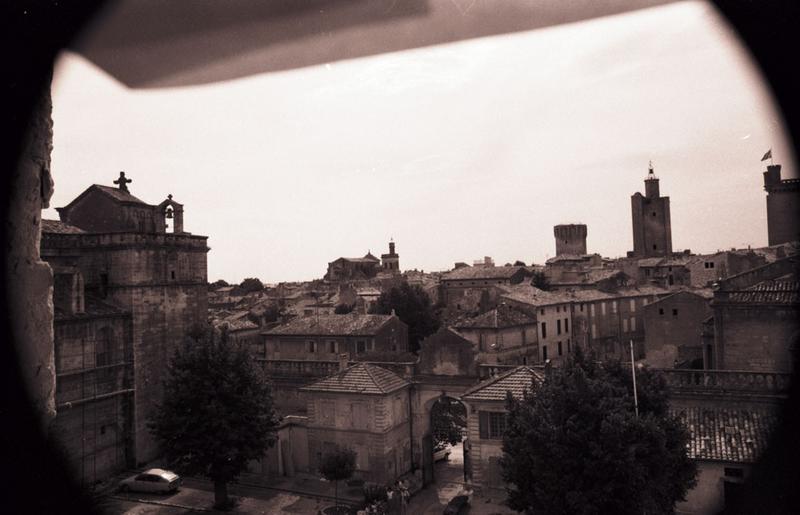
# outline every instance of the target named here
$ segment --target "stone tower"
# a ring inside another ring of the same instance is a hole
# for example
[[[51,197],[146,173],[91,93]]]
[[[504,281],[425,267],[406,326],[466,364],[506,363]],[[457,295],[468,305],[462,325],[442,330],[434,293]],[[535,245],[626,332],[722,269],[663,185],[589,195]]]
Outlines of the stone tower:
[[[768,242],[769,246],[800,240],[800,179],[781,179],[781,164],[776,165],[769,165],[763,174],[764,180],[764,188],[767,193]]]
[[[554,226],[554,234],[556,242],[556,256],[567,255],[583,255],[587,254],[587,247],[586,243],[587,233],[587,226],[584,224],[563,224]]]
[[[158,455],[156,445],[145,424],[162,396],[162,383],[168,373],[166,367],[177,345],[197,326],[205,324],[207,319],[207,237],[185,232],[183,224],[183,205],[173,200],[171,194],[159,205],[148,204],[132,195],[127,185],[132,181],[121,174],[116,187],[93,185],[66,206],[58,209],[62,224],[80,229],[77,233],[51,235],[42,242],[42,251],[52,266],[72,266],[84,277],[86,293],[132,314],[133,381],[135,385],[133,430],[135,461],[140,463],[152,460]]]
[[[633,240],[634,248],[631,254],[634,257],[662,257],[670,255],[672,251],[670,211],[669,197],[660,196],[659,181],[655,174],[651,163],[645,182],[645,196],[638,192],[631,196],[632,214]]]
[[[382,270],[385,272],[389,272],[393,274],[400,274],[399,263],[399,255],[395,251],[395,243],[390,239],[389,246],[389,253],[381,255]]]

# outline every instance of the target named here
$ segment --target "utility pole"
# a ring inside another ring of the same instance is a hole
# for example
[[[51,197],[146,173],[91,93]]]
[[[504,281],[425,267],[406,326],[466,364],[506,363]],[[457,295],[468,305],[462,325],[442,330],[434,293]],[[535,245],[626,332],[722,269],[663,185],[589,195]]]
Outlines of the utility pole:
[[[638,397],[636,384],[635,363],[634,358],[634,354],[633,339],[630,339],[630,341],[631,370],[633,383],[633,389],[635,409],[637,419],[639,415],[638,408]]]

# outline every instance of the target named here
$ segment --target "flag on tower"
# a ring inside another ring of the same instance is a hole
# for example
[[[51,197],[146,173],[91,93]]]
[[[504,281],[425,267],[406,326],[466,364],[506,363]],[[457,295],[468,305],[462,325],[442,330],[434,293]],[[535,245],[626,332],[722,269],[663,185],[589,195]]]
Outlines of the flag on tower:
[[[771,150],[770,148],[764,155],[761,160],[762,161],[764,161],[768,159],[772,159],[772,155]]]

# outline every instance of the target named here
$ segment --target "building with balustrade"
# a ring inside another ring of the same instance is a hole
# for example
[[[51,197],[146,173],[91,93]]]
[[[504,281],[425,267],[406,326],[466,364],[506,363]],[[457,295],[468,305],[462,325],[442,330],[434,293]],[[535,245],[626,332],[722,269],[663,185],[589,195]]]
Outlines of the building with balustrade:
[[[43,221],[41,256],[56,270],[70,270],[72,277],[62,281],[82,284],[87,298],[96,299],[129,314],[133,369],[132,454],[137,464],[155,459],[158,450],[146,424],[162,395],[162,382],[166,376],[168,363],[176,347],[196,326],[205,324],[208,316],[207,291],[207,237],[185,232],[182,205],[173,200],[171,195],[158,205],[147,204],[131,194],[127,186],[131,181],[121,173],[116,188],[94,184],[66,206],[58,209],[61,221]],[[122,338],[123,331],[113,327],[112,339]],[[101,394],[87,393],[88,398]]]

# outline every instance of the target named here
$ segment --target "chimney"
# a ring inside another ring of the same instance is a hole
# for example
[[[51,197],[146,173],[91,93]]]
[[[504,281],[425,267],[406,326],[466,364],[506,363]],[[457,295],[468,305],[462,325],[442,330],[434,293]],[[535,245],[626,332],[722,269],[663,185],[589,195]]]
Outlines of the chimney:
[[[339,371],[345,370],[348,366],[349,360],[349,355],[346,353],[341,353],[338,355],[339,361]]]

